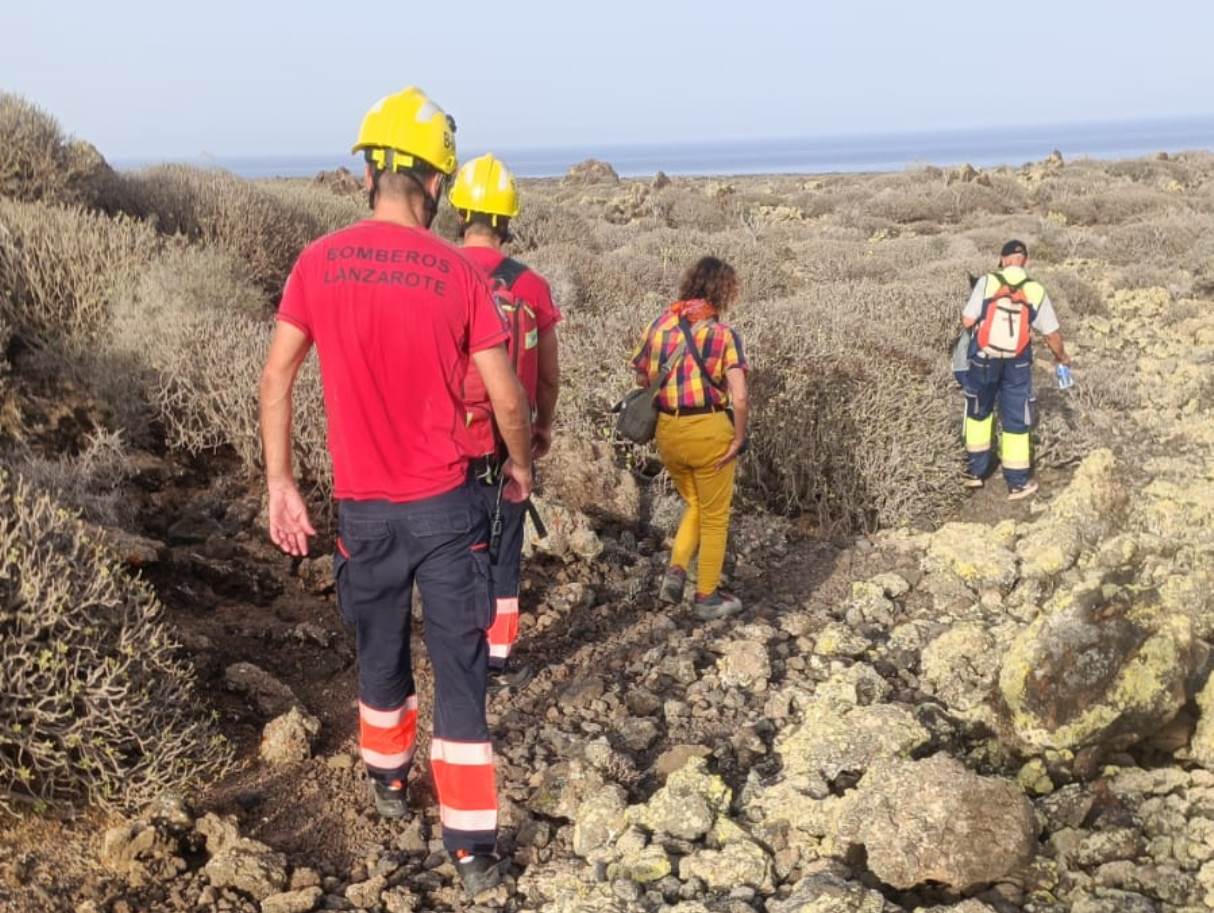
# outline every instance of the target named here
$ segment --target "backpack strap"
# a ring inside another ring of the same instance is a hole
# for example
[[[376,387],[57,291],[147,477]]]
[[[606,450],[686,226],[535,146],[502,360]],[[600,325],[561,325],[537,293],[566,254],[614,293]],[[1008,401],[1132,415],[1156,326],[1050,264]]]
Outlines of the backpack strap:
[[[694,328],[684,318],[680,318],[680,325],[687,348],[690,352],[702,376],[718,391],[723,392],[727,389],[725,385],[716,381],[708,370],[703,356],[695,342],[694,332],[708,321],[698,322]]]
[[[525,264],[511,257],[505,257],[491,273],[489,278],[495,283],[499,283],[502,288],[510,290],[521,276],[529,269]]]
[[[997,272],[992,274],[999,282],[1001,287],[1005,287],[1013,292],[1021,290],[1028,282],[1032,281],[1026,272],[1025,278],[1018,283],[1011,283],[1000,273]]]

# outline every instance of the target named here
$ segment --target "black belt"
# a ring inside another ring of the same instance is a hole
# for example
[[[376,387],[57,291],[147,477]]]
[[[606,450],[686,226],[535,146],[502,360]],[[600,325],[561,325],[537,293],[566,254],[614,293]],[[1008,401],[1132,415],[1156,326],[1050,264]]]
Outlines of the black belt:
[[[719,404],[710,404],[704,406],[682,407],[674,409],[659,405],[657,410],[664,414],[677,417],[686,416],[695,416],[704,415],[727,411],[727,407]]]

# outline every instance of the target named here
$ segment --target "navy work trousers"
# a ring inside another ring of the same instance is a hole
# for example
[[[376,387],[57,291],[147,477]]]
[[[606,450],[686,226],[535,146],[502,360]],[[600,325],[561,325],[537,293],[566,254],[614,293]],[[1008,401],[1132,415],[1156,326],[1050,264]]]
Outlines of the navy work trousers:
[[[424,639],[434,672],[434,728],[430,763],[440,806],[445,846],[451,851],[492,852],[496,841],[497,811],[492,749],[485,712],[487,659],[486,632],[492,622],[488,548],[488,524],[483,502],[469,483],[450,492],[413,502],[345,501],[340,504],[339,537],[334,569],[342,619],[355,630],[359,671],[360,749],[370,775],[384,782],[404,781],[413,760],[417,727],[417,704],[410,652],[410,634],[413,584],[419,586],[424,612]]]

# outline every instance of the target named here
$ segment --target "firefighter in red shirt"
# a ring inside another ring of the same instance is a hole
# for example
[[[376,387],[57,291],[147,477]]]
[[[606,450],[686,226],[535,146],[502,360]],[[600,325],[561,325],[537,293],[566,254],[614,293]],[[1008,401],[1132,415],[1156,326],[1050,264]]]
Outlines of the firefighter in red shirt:
[[[549,284],[541,275],[501,251],[511,238],[509,224],[520,212],[517,182],[504,163],[488,153],[461,166],[450,193],[450,202],[460,216],[461,252],[490,278],[511,329],[507,349],[527,396],[532,416],[532,445],[535,458],[543,457],[550,447],[555,410],[559,392],[559,368],[556,326],[562,317],[552,300]],[[503,686],[521,688],[532,678],[532,670],[524,666],[507,672],[507,664],[518,636],[520,575],[527,504],[498,498],[502,468],[507,456],[502,435],[495,430],[495,417],[475,367],[469,371],[465,391],[469,427],[476,443],[473,473],[491,516],[500,516],[500,541],[496,543],[491,570],[496,608],[494,622],[488,633],[489,668]]]
[[[378,101],[364,119],[354,151],[364,151],[372,217],[322,238],[303,250],[286,284],[260,390],[271,538],[287,554],[305,556],[313,529],[291,471],[291,391],[298,369],[314,344],[320,360],[339,520],[334,571],[342,619],[355,631],[359,670],[360,747],[379,814],[397,819],[407,815],[405,784],[417,740],[417,701],[410,657],[410,624],[413,583],[420,588],[425,614],[425,641],[434,672],[435,708],[430,758],[445,840],[468,894],[475,895],[500,881],[496,847],[497,807],[492,745],[485,715],[488,629],[492,621],[487,512],[469,477],[469,443],[461,383],[470,362],[482,378],[507,452],[505,498],[523,502],[532,490],[529,406],[504,348],[508,328],[482,273],[428,230],[456,161],[453,121],[415,87]]]

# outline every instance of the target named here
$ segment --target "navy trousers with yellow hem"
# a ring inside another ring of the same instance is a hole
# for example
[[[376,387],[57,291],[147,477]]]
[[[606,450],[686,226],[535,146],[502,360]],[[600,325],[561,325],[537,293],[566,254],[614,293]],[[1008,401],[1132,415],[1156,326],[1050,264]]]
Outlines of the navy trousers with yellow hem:
[[[971,360],[964,384],[967,407],[965,429],[968,468],[970,473],[980,478],[986,478],[992,470],[994,419],[997,406],[1001,425],[1000,458],[1004,478],[1010,490],[1025,486],[1032,475],[1030,433],[1033,422],[1032,363],[1031,352],[1027,351],[1020,356],[1006,359],[990,358],[978,355]]]

